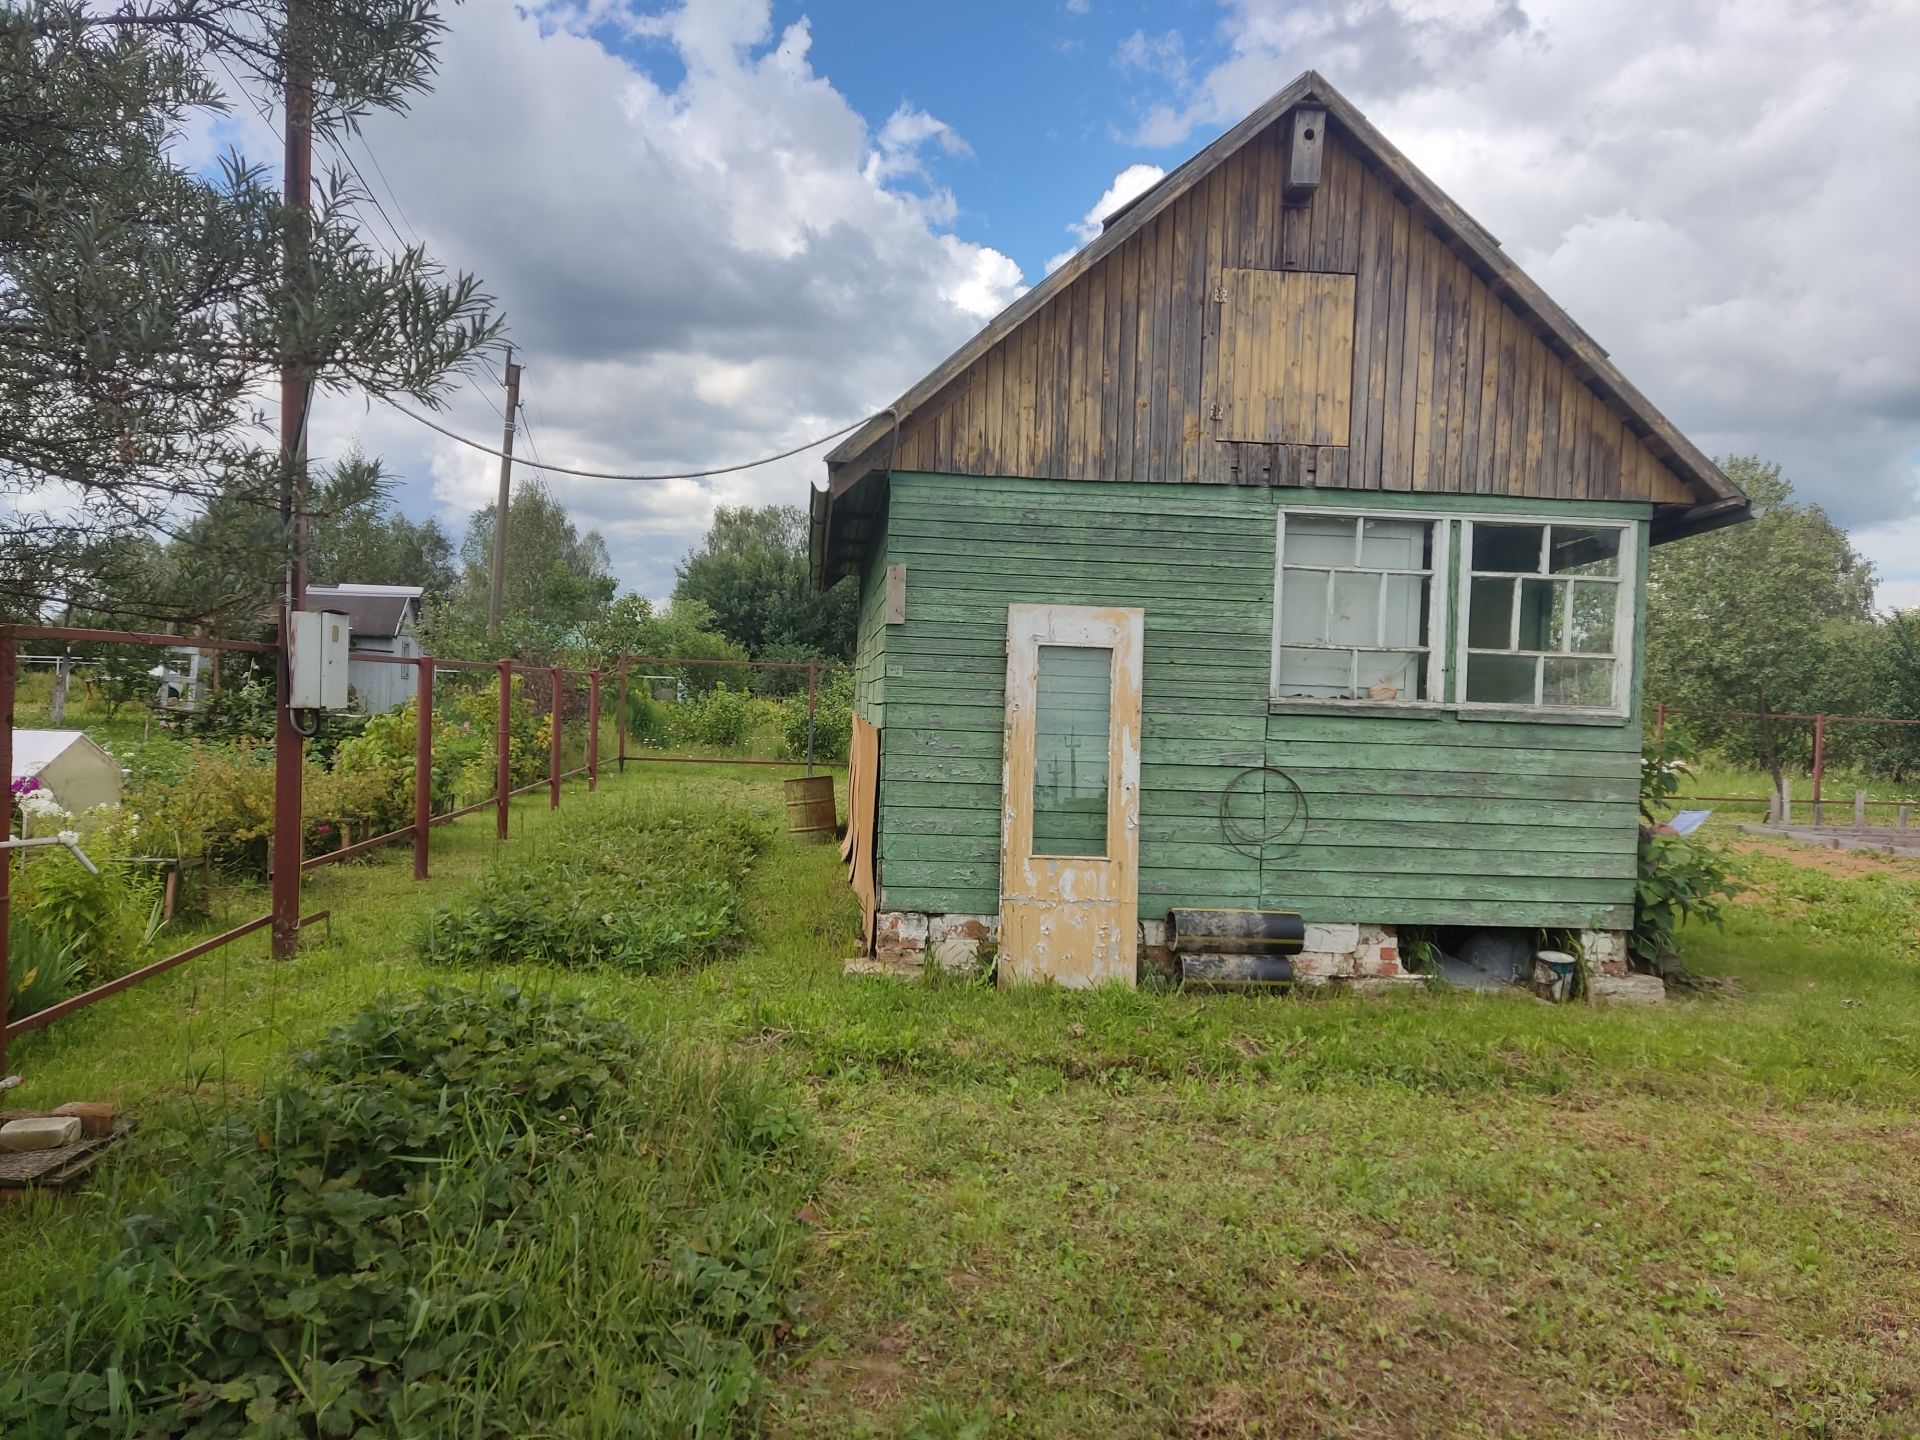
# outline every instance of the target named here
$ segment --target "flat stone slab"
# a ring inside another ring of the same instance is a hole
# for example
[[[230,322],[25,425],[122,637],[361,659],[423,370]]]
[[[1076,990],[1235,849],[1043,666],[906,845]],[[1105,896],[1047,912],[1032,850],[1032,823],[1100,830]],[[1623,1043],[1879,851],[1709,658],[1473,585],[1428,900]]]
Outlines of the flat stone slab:
[[[1905,856],[1920,856],[1920,828],[1829,826],[1777,826],[1747,823],[1738,827],[1745,833],[1840,850],[1877,850]]]
[[[1641,974],[1618,976],[1590,973],[1587,984],[1589,998],[1596,1003],[1609,1003],[1643,1005],[1658,1005],[1664,1003],[1666,996],[1664,983],[1658,976]]]

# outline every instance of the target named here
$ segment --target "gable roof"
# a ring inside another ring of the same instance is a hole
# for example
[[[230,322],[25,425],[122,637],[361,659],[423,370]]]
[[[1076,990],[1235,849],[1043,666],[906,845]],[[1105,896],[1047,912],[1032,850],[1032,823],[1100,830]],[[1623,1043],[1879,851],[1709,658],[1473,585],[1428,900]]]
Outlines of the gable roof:
[[[1749,513],[1745,495],[1619,372],[1604,350],[1500,249],[1499,242],[1398,151],[1345,97],[1315,71],[1307,71],[1149,190],[1109,216],[1101,234],[997,316],[950,357],[827,455],[829,486],[814,499],[815,583],[824,579],[826,533],[834,501],[867,476],[890,465],[890,446],[910,419],[992,349],[1193,188],[1224,161],[1300,104],[1325,107],[1331,126],[1464,263],[1493,289],[1655,457],[1682,482],[1693,499],[1691,505],[1658,507],[1652,535],[1656,543],[1738,522]]]
[[[306,592],[309,608],[339,610],[348,614],[350,638],[390,638],[400,634],[413,609],[424,593],[420,586],[362,585],[308,585]]]

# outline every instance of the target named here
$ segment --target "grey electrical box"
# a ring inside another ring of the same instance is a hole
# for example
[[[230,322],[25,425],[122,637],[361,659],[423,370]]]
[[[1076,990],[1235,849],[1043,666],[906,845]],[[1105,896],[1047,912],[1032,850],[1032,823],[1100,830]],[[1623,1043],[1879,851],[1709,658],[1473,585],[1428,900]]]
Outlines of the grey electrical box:
[[[295,710],[346,710],[349,702],[349,620],[345,611],[296,611],[290,615],[289,638],[289,708]]]

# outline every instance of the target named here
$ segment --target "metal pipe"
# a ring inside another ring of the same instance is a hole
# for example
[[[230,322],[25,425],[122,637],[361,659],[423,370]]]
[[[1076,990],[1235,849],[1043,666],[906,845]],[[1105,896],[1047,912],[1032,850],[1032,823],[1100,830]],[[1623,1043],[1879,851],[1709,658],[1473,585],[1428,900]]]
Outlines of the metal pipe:
[[[668,763],[713,765],[791,766],[791,760],[775,759],[684,756],[670,756],[651,754],[634,754],[626,758],[632,763]],[[846,769],[846,761],[822,761],[817,762],[822,769]]]
[[[496,796],[497,810],[496,839],[504,842],[508,836],[508,829],[511,774],[512,662],[504,658],[498,661],[498,677],[499,693],[496,746]]]
[[[1813,822],[1816,827],[1820,825],[1822,817],[1822,794],[1824,769],[1825,728],[1826,716],[1822,714],[1814,717],[1813,728],[1812,789]]]
[[[24,626],[8,627],[15,636],[25,638],[149,645],[172,648],[225,650],[272,655],[276,649],[275,644],[213,637],[192,637],[156,632],[135,632],[78,627]]]
[[[432,798],[432,732],[434,697],[435,661],[430,657],[420,657],[416,690],[416,739],[413,832],[413,867],[415,880],[426,880],[429,875]]]
[[[629,710],[628,669],[627,662],[620,661],[617,668],[618,688],[616,726],[617,742],[617,768],[623,774],[627,756],[626,745]]]
[[[549,795],[551,809],[558,809],[560,804],[561,770],[561,679],[562,673],[560,667],[549,667],[550,693],[550,717]]]
[[[334,863],[413,835],[415,827],[409,825],[303,860],[301,869],[307,870]]]
[[[599,755],[600,705],[601,674],[598,669],[589,670],[588,723],[587,759],[586,764],[590,793],[597,790]]]
[[[814,762],[817,665],[809,663],[807,669],[807,720],[806,743],[806,777],[812,777]]]

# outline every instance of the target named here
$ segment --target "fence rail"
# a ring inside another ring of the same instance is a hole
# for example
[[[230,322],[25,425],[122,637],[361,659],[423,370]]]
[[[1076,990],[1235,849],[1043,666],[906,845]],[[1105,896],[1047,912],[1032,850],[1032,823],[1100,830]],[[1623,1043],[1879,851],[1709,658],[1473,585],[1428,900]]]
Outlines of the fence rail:
[[[415,677],[414,788],[410,823],[316,855],[307,856],[305,827],[285,824],[286,815],[302,816],[303,764],[276,761],[272,808],[275,820],[268,865],[273,891],[270,911],[16,1020],[9,1012],[12,853],[0,854],[0,1076],[6,1073],[7,1051],[12,1040],[266,928],[272,931],[275,958],[291,956],[300,931],[328,914],[300,915],[300,877],[311,870],[361,856],[404,840],[411,845],[414,878],[429,879],[432,827],[492,808],[497,841],[508,839],[510,804],[517,797],[545,789],[551,810],[560,808],[564,782],[585,777],[589,792],[597,790],[601,769],[602,671],[512,660],[483,661],[359,653],[353,661],[412,667]],[[435,677],[440,671],[494,675],[499,693],[492,794],[440,814],[433,811],[434,709]],[[0,770],[11,782],[21,640],[223,651],[273,657],[277,674],[276,715],[285,714],[286,651],[281,642],[62,626],[0,625]],[[815,765],[814,720],[819,675],[847,667],[813,662],[764,662],[686,657],[620,656],[613,665],[619,692],[616,762],[622,772],[629,761],[793,766],[800,762],[738,757],[685,757],[633,753],[628,749],[628,678],[634,666],[721,666],[807,671],[807,733],[804,761],[809,776]],[[513,784],[514,676],[546,680],[549,730],[546,775],[537,781]],[[568,692],[585,696],[584,763],[567,768],[562,757]],[[280,854],[289,834],[297,835],[298,864],[284,866]]]
[[[1836,726],[1850,728],[1849,743],[1877,728],[1890,732],[1893,741],[1872,740],[1875,745],[1897,745],[1893,779],[1902,782],[1907,765],[1920,777],[1920,718],[1863,716],[1824,713],[1679,708],[1660,704],[1653,709],[1653,733],[1656,740],[1664,738],[1671,721],[1702,722],[1723,741],[1737,736],[1743,749],[1778,771],[1780,784],[1773,793],[1758,795],[1687,795],[1682,802],[1766,805],[1771,820],[1790,824],[1795,803],[1788,771],[1799,772],[1802,753],[1810,784],[1812,825],[1823,826],[1831,802],[1827,795],[1832,733]],[[1863,827],[1869,810],[1893,810],[1895,829],[1905,830],[1920,798],[1870,798],[1862,789],[1838,803],[1850,809],[1853,825]],[[1733,727],[1750,725],[1757,734],[1743,734]]]

